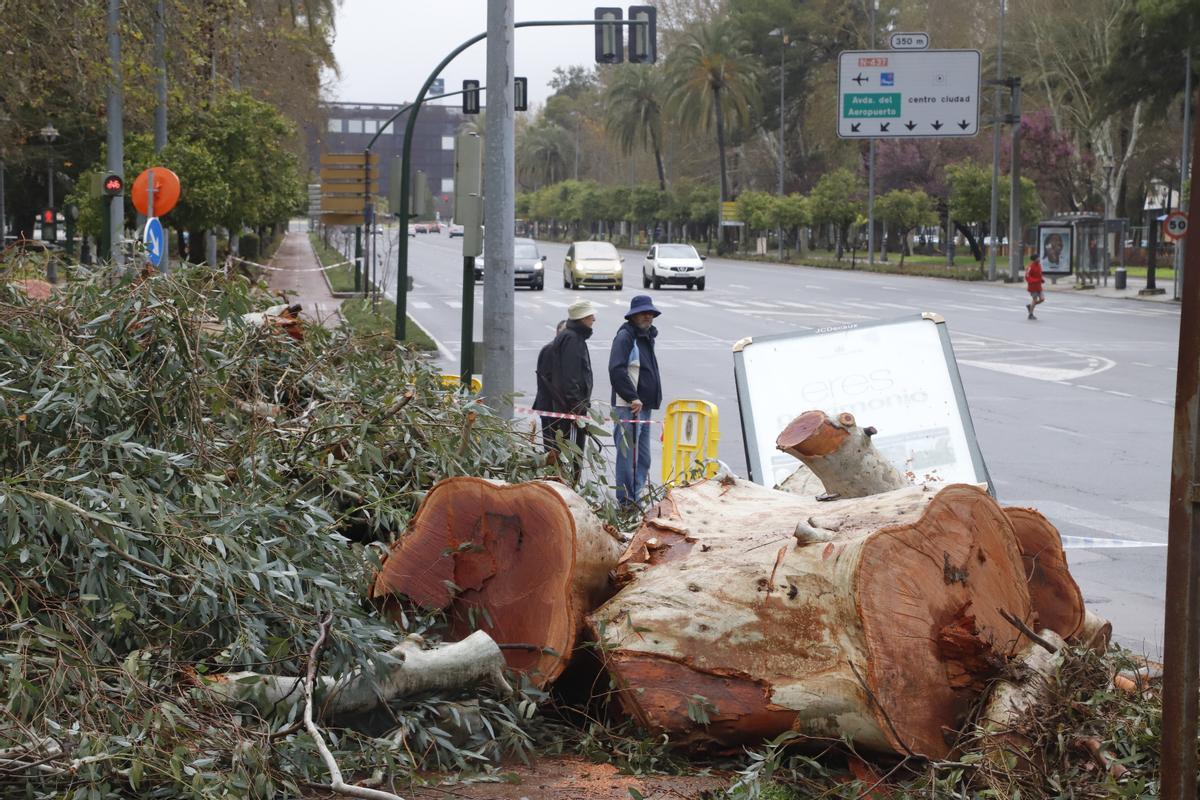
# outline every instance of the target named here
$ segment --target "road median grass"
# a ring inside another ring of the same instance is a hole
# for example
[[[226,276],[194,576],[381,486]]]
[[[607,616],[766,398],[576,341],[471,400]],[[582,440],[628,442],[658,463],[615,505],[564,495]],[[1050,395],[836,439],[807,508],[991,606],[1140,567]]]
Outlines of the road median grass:
[[[367,337],[377,336],[391,339],[394,334],[394,325],[396,306],[394,302],[381,298],[372,309],[372,301],[368,298],[350,298],[343,301],[340,312],[346,325],[358,336]],[[437,346],[427,334],[410,316],[407,320],[407,338],[403,341],[421,351],[436,351]]]
[[[323,266],[333,267],[324,271],[331,290],[336,294],[356,292],[354,277],[354,265],[352,259],[348,259],[340,252],[326,245],[319,235],[315,233],[310,233],[310,239],[315,253]],[[347,261],[351,263],[341,263]]]

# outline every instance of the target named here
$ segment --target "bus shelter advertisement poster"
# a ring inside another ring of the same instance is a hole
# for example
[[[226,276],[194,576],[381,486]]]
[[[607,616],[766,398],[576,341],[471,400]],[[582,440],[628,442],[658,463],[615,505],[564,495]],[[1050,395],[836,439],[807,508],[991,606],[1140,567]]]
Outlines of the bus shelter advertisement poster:
[[[924,318],[891,323],[841,329],[796,336],[772,337],[752,342],[741,351],[739,378],[747,396],[740,397],[744,429],[754,442],[747,442],[747,455],[754,481],[769,486],[777,485],[798,468],[801,462],[775,448],[775,439],[792,419],[807,410],[818,409],[832,416],[849,411],[861,427],[875,427],[874,445],[886,458],[916,482],[981,483],[988,479],[972,457],[975,448],[969,420],[963,420],[956,392],[952,353],[944,346],[936,323]]]

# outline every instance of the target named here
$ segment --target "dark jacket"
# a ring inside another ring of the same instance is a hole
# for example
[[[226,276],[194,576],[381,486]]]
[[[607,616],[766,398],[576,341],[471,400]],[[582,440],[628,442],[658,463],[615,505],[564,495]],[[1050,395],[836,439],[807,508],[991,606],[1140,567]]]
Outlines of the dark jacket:
[[[618,330],[613,340],[608,367],[610,382],[613,389],[612,402],[615,406],[618,397],[629,403],[638,398],[646,409],[657,409],[661,406],[662,394],[659,368],[654,347],[654,341],[658,334],[657,328],[652,325],[647,330],[641,330],[627,320]],[[638,350],[640,364],[636,388],[630,377],[628,368],[629,360],[635,344]]]
[[[564,329],[539,354],[537,369],[538,391],[534,406],[537,410],[571,413],[583,413],[589,408],[593,384],[593,377],[587,340],[592,334],[592,330],[579,322],[569,320]]]

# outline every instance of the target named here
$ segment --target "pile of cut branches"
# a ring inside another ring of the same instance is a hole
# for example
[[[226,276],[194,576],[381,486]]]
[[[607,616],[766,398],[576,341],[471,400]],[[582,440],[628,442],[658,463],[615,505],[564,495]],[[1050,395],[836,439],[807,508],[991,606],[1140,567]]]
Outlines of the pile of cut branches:
[[[948,732],[958,751],[952,759],[934,762],[912,758],[884,760],[857,752],[846,742],[831,742],[827,750],[797,749],[798,737],[789,732],[750,755],[750,762],[728,794],[735,800],[798,800],[802,798],[869,798],[906,797],[955,798],[1141,798],[1158,796],[1162,701],[1157,678],[1127,651],[1115,647],[1102,654],[1082,647],[1064,650],[1053,675],[1050,692],[1036,710],[1002,735],[1020,740],[1021,747],[997,746],[997,732],[969,721],[960,733]]]
[[[429,486],[448,475],[473,475],[521,482],[545,473],[538,447],[481,406],[447,392],[436,373],[412,352],[313,327],[301,341],[254,319],[273,299],[243,281],[198,269],[151,281],[100,273],[68,283],[47,302],[32,300],[12,284],[0,285],[0,795],[26,797],[191,796],[291,796],[330,779],[311,739],[297,723],[303,704],[290,704],[275,715],[232,710],[206,689],[208,676],[242,669],[303,677],[320,617],[333,615],[321,669],[332,676],[370,669],[406,633],[426,633],[437,619],[410,613],[397,624],[381,618],[365,596],[387,541],[402,531]],[[529,746],[521,724],[533,706],[520,696],[498,700],[481,691],[472,701],[472,723],[450,735],[438,720],[459,713],[454,697],[418,697],[398,709],[378,738],[338,730],[332,746],[347,774],[405,776],[418,767],[463,768]]]

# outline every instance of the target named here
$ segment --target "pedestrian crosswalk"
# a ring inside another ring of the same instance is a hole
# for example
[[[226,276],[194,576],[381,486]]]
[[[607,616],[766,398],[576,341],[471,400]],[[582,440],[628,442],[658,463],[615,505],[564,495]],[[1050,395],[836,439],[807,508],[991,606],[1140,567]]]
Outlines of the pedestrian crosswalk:
[[[714,297],[694,292],[654,294],[654,304],[665,312],[703,310],[737,314],[767,320],[800,330],[808,330],[828,325],[890,319],[926,312],[937,312],[952,322],[987,315],[1003,314],[1005,319],[1015,315],[1013,302],[1021,297],[998,293],[990,304],[977,294],[964,301],[957,298],[940,300],[933,296],[922,299],[920,306],[895,300],[868,299],[849,296],[832,298],[828,295],[802,294],[800,300],[768,298]],[[1063,315],[1113,315],[1154,316],[1161,313],[1160,308],[1149,309],[1126,303],[1089,303],[1085,304],[1056,304],[1053,311]],[[516,297],[516,309],[531,313],[546,310],[562,311],[570,300],[556,294],[520,291]],[[418,291],[408,297],[411,308],[418,310],[462,309],[462,300],[446,295],[429,295]],[[586,297],[598,310],[629,309],[628,296],[591,292]],[[482,295],[476,295],[476,308],[482,308]]]
[[[724,313],[729,312],[806,325],[843,321],[861,321],[874,318],[885,319],[919,313],[926,309],[895,302],[846,300],[834,302],[801,302],[786,300],[741,299],[737,300],[688,297],[661,299],[656,295],[653,302],[662,311],[712,310]],[[519,293],[516,299],[517,308],[531,311],[566,308],[564,298],[551,295]],[[409,301],[411,308],[419,310],[462,309],[462,300],[445,297],[428,297],[419,300],[410,295]],[[587,298],[598,310],[611,309],[629,309],[629,298],[621,296],[598,297],[590,294]],[[476,296],[476,308],[481,307],[483,298]]]

